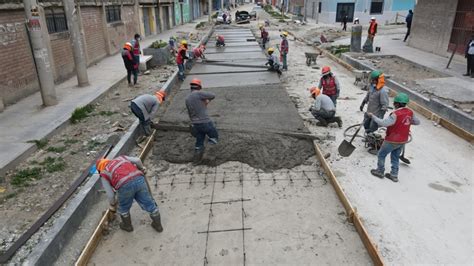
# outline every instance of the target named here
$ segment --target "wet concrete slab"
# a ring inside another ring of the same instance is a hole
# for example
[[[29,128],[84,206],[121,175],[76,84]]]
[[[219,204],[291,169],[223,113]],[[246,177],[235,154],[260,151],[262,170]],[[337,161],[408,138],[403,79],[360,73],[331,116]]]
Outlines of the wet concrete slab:
[[[233,47],[226,46],[224,47],[218,47],[220,48],[214,47],[210,47],[206,48],[205,54],[220,53],[232,53],[251,52],[261,52],[262,50],[260,47],[256,46],[243,46],[237,47],[231,46]]]
[[[257,86],[255,87],[271,84],[281,84],[276,73],[270,72],[258,72],[256,73],[242,73],[220,74],[210,74],[188,75],[183,84],[184,84],[181,88],[181,90],[189,90],[188,85],[193,78],[198,78],[202,80],[204,88],[233,88],[241,86]]]
[[[206,55],[206,59],[211,60],[223,61],[236,60],[246,60],[250,59],[255,60],[260,60],[264,64],[266,61],[266,57],[261,50],[256,52],[235,53],[220,53],[210,54]]]
[[[216,73],[231,73],[254,72],[267,72],[267,68],[261,64],[263,63],[252,61],[253,62],[245,61],[237,64],[243,66],[230,66],[230,64],[225,66],[216,64],[195,64],[189,74],[190,75]],[[244,65],[248,65],[248,67],[244,67]],[[235,64],[232,61],[231,64]]]
[[[259,46],[259,43],[255,41],[250,41],[252,42],[238,42],[226,43],[225,47],[239,47],[248,46],[252,46],[256,47]],[[207,43],[206,47],[216,47],[216,45],[214,41]]]

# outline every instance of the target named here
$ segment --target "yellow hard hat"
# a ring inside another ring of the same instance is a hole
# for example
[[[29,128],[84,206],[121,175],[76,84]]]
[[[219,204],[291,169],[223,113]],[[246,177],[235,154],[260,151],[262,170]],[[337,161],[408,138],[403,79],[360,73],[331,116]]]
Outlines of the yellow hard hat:
[[[285,31],[281,34],[286,37],[288,36],[288,32]]]
[[[260,29],[264,27],[263,24],[259,24],[259,27]]]
[[[276,50],[272,47],[271,47],[270,48],[269,47],[267,51],[269,52],[267,53],[272,53]]]
[[[186,40],[182,40],[181,43],[183,45],[187,45],[188,44]]]

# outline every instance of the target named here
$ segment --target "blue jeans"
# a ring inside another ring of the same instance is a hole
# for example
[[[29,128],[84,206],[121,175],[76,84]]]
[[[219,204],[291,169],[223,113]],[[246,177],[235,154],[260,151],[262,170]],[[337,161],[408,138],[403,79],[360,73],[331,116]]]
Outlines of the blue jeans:
[[[364,121],[363,123],[366,134],[371,133],[377,131],[379,127],[378,124],[365,113],[364,116]],[[378,113],[374,113],[377,117],[383,119],[385,112],[386,111],[379,111]]]
[[[390,153],[391,163],[391,170],[390,174],[393,176],[398,176],[399,166],[399,161],[400,155],[404,147],[404,144],[399,144],[391,143],[384,141],[378,152],[378,157],[377,170],[382,173],[386,172],[385,171],[385,160],[386,156]]]
[[[193,124],[192,132],[196,139],[195,149],[198,150],[204,148],[204,143],[206,135],[210,138],[218,139],[218,133],[212,121],[207,123]]]
[[[178,64],[178,76],[179,80],[184,81],[185,77],[185,73],[184,75],[185,69],[184,64]]]
[[[128,214],[133,202],[133,199],[135,199],[142,209],[150,213],[155,213],[159,211],[157,205],[148,189],[144,176],[138,176],[121,186],[118,191],[118,211],[120,215],[124,215]]]
[[[140,123],[141,126],[144,132],[147,136],[151,134],[152,130],[151,131],[150,125],[151,121],[149,120],[145,120],[144,117],[142,110],[133,102],[131,102],[130,107],[133,114],[139,119]]]

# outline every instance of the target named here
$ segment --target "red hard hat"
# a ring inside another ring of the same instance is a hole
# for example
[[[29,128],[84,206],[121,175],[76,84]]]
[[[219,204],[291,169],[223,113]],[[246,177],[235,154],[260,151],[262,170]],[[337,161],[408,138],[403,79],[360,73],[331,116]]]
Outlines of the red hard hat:
[[[195,79],[197,78],[193,79],[192,80],[190,83],[190,85],[196,85],[200,87],[202,87],[201,82],[201,80],[199,79]]]
[[[324,66],[322,69],[322,74],[324,75],[330,72],[331,70],[329,66]]]

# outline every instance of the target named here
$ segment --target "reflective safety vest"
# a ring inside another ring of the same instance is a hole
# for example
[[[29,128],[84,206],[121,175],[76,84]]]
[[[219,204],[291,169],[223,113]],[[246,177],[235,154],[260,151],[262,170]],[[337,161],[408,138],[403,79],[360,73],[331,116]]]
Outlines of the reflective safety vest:
[[[407,142],[409,137],[410,129],[412,122],[413,115],[413,111],[408,108],[403,107],[398,109],[393,112],[396,116],[396,121],[394,125],[387,127],[385,141],[392,143],[402,144]]]
[[[184,62],[184,58],[182,54],[186,52],[187,49],[182,46],[178,49],[178,53],[176,57],[176,62],[179,66],[179,64],[183,64]]]
[[[370,22],[368,33],[372,35],[375,35],[377,30],[377,22]]]
[[[106,179],[111,185],[116,191],[123,185],[134,178],[139,176],[143,176],[143,173],[132,163],[123,156],[121,156],[112,160],[108,163],[103,171],[101,171],[100,176]]]
[[[280,45],[280,52],[281,54],[286,53],[288,53],[289,49],[288,40],[285,38],[283,38]]]
[[[131,42],[133,46],[133,54],[137,56],[141,55],[140,54],[140,45],[138,40],[134,39]]]
[[[331,75],[328,80],[323,77],[322,79],[321,77],[322,89],[323,89],[322,93],[328,96],[332,96],[337,94],[337,90],[336,85],[335,78]]]

